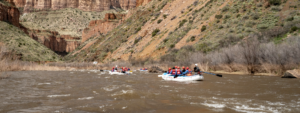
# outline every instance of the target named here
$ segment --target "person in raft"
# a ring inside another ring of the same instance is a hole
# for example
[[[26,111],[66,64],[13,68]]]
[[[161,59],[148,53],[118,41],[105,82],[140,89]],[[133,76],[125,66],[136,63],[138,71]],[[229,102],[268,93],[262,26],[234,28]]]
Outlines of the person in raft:
[[[116,68],[115,66],[114,71],[117,71],[118,69],[116,64]]]
[[[171,68],[169,68],[167,72],[167,74],[171,74]]]
[[[111,71],[114,72],[115,68],[114,66]]]
[[[200,75],[201,75],[200,69],[199,68],[197,64],[195,64],[194,71],[196,73]]]
[[[188,76],[192,76],[192,72],[189,68],[188,66],[185,71],[183,71],[182,75]]]
[[[175,66],[175,68],[174,66],[171,72],[171,74],[175,77],[173,78],[178,78],[176,77],[183,75],[180,73],[182,73],[179,67]]]

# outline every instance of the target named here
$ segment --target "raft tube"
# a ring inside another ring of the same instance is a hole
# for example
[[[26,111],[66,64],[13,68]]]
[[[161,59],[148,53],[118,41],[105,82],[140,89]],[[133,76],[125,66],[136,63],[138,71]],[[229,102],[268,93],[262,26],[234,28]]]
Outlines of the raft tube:
[[[162,76],[162,79],[172,81],[200,81],[204,79],[205,78],[201,75],[186,76],[178,76],[177,78],[173,78],[175,77],[171,75],[166,75]]]

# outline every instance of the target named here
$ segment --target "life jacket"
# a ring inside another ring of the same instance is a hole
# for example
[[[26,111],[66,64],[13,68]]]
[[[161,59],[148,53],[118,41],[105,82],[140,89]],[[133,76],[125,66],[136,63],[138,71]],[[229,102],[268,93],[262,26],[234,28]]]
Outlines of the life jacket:
[[[189,76],[192,76],[192,71],[189,69],[187,74],[185,75]]]
[[[171,74],[174,75],[176,75],[176,73],[175,69],[173,69]]]
[[[179,69],[175,70],[178,72],[175,73],[180,74],[181,74],[181,71]]]
[[[125,68],[125,71],[127,71],[127,68]]]
[[[112,71],[113,73],[115,68],[113,66]]]
[[[170,74],[171,70],[168,70],[167,74]]]

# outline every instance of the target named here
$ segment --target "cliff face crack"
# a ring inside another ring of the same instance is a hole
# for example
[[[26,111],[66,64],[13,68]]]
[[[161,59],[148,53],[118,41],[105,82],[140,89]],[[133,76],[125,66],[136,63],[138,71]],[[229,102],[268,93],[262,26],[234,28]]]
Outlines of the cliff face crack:
[[[40,43],[44,45],[55,52],[60,55],[64,55],[68,53],[73,51],[80,45],[81,39],[80,37],[75,37],[68,35],[61,35],[57,32],[56,31],[42,30],[29,30],[29,36]]]

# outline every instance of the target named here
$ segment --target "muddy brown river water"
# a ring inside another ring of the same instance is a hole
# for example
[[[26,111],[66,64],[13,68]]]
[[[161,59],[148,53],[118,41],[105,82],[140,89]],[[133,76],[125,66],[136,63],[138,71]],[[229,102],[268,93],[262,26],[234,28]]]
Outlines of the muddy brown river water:
[[[94,113],[102,112],[113,113],[194,113],[204,112],[206,113],[223,112],[227,113],[244,112],[265,112],[300,113],[300,79],[283,79],[279,77],[256,76],[236,75],[223,75],[223,79],[212,75],[204,75],[204,81],[182,82],[164,81],[155,74],[150,74],[141,72],[135,72],[131,75],[111,75],[96,71],[61,71],[57,72],[49,71],[24,71],[20,72],[6,72],[12,76],[6,79],[0,79],[0,113],[17,113],[21,112],[30,113]]]

